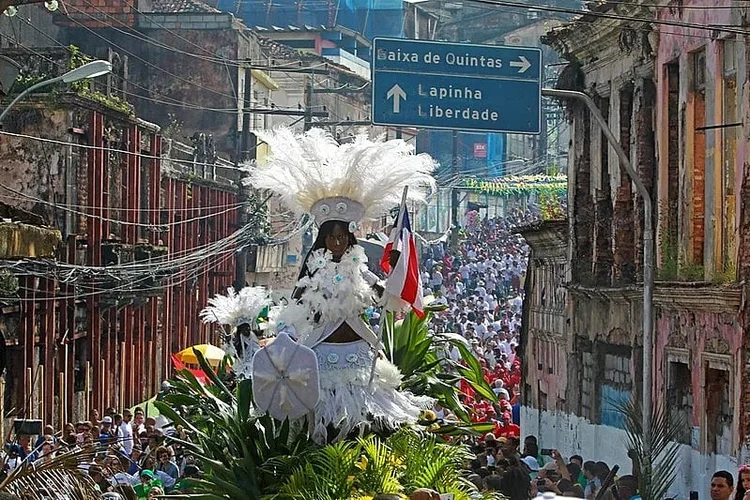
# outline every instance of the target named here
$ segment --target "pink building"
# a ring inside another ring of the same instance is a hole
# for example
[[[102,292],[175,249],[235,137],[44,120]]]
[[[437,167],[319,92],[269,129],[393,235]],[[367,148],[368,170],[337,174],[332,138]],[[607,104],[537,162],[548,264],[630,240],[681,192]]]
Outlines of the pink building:
[[[546,42],[570,62],[557,84],[561,88],[582,91],[592,96],[653,196],[657,226],[653,398],[685,421],[680,437],[680,466],[673,493],[683,499],[693,490],[705,497],[711,475],[718,469],[733,470],[750,455],[746,444],[750,433],[750,359],[745,334],[748,304],[743,287],[750,273],[750,221],[744,201],[749,199],[747,144],[749,136],[750,87],[747,43],[737,27],[748,14],[747,2],[716,0],[708,10],[705,2],[686,0],[656,8],[652,1],[606,2],[584,17],[548,33]],[[569,166],[568,237],[556,239],[567,252],[567,267],[564,334],[550,337],[543,326],[561,323],[550,311],[540,313],[534,301],[555,288],[543,260],[531,261],[529,274],[541,278],[532,282],[527,308],[525,351],[528,383],[522,420],[523,434],[537,434],[543,447],[558,447],[566,454],[579,453],[587,460],[603,460],[628,472],[622,415],[616,410],[619,402],[641,397],[643,366],[642,314],[643,206],[619,161],[585,108],[568,102],[572,133]],[[532,246],[541,236],[532,229],[529,235]],[[538,357],[557,360],[553,370]]]

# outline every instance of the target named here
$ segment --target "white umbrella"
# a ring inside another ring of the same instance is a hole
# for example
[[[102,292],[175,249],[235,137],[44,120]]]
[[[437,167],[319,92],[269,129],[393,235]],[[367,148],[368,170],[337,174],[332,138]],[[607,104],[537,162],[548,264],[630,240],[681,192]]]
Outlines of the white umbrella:
[[[295,342],[285,333],[280,333],[276,339],[265,347],[257,351],[253,359],[253,393],[256,407],[267,412],[278,421],[287,418],[291,420],[300,418],[313,410],[318,402],[320,394],[317,358],[312,349]]]

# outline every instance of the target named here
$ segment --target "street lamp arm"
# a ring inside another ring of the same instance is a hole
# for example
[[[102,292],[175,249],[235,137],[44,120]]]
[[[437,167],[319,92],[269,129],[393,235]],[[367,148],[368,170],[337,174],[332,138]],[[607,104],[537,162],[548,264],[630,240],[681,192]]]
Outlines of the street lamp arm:
[[[111,72],[112,66],[110,62],[101,60],[94,60],[71,70],[60,76],[39,82],[31,86],[20,93],[3,111],[0,115],[0,127],[4,118],[10,109],[22,98],[26,95],[35,90],[58,82],[71,83],[81,80],[97,77]]]
[[[12,102],[6,107],[0,115],[0,126],[3,122],[3,120],[10,109],[20,100],[25,96],[30,93],[40,88],[62,81],[62,76],[51,79],[42,81],[35,84],[29,87],[16,96]]]

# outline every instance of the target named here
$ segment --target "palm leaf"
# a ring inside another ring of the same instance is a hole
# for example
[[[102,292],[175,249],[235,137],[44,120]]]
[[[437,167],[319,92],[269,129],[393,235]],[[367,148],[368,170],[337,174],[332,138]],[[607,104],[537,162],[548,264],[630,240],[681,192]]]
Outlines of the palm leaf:
[[[634,457],[638,470],[639,491],[643,500],[660,500],[665,497],[676,479],[676,472],[679,459],[679,445],[677,441],[685,424],[683,419],[674,414],[670,413],[666,407],[659,404],[653,405],[652,410],[650,435],[651,441],[651,446],[645,446],[642,419],[643,411],[640,404],[636,399],[618,406],[618,410],[625,416],[625,426],[629,451]]]
[[[60,497],[64,494],[75,500],[94,500],[100,498],[95,485],[82,465],[91,463],[96,453],[96,448],[78,449],[58,454],[48,462],[38,461],[31,463],[25,461],[9,472],[6,478],[0,484],[0,491],[4,491],[18,495],[24,498],[42,498],[41,492],[48,492],[50,497]]]

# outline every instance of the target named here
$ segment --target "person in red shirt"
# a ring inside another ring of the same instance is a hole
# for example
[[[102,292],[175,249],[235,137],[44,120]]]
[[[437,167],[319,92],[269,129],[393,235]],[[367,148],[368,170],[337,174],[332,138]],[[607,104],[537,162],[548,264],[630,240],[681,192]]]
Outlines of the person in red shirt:
[[[502,415],[502,422],[496,422],[493,433],[498,438],[520,438],[520,427],[517,425],[512,423],[512,417],[510,412],[505,411]]]

